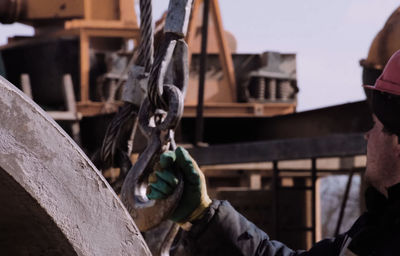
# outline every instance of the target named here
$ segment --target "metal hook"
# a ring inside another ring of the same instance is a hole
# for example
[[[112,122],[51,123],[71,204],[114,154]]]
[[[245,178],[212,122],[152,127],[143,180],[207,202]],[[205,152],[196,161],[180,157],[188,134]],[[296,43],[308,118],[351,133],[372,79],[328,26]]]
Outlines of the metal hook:
[[[178,176],[180,182],[172,195],[164,200],[150,200],[146,197],[147,179],[149,175],[153,172],[153,168],[158,161],[161,153],[167,149],[166,146],[171,140],[171,134],[179,122],[183,112],[183,96],[179,89],[172,85],[164,85],[164,91],[168,104],[168,110],[167,115],[161,123],[153,127],[150,124],[150,120],[155,111],[151,108],[149,100],[145,99],[139,111],[139,125],[141,130],[148,140],[148,144],[144,152],[139,156],[138,160],[128,173],[121,190],[121,198],[130,213],[141,231],[145,231],[156,226],[167,218],[175,208],[183,192],[183,183],[182,178]]]

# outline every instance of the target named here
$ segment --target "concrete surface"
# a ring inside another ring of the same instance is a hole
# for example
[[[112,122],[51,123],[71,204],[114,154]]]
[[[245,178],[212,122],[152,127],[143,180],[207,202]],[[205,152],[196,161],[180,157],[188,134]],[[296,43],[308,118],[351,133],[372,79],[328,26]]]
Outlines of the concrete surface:
[[[121,202],[98,171],[82,151],[69,137],[45,112],[5,79],[0,76],[0,255],[151,255],[149,250],[136,226]]]

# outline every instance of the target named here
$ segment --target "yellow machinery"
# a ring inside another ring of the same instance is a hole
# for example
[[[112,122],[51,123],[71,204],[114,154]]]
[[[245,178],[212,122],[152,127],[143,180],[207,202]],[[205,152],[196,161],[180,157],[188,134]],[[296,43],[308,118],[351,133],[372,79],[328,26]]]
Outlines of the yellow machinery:
[[[4,23],[21,22],[35,27],[35,35],[31,38],[11,38],[8,45],[2,48],[3,55],[7,69],[7,50],[17,47],[53,38],[66,38],[71,37],[78,38],[79,48],[79,61],[73,64],[79,66],[79,71],[76,75],[72,75],[78,100],[77,105],[77,110],[83,117],[94,116],[117,109],[119,101],[109,101],[105,103],[104,99],[98,99],[93,94],[96,76],[92,75],[93,61],[93,52],[110,51],[118,52],[127,57],[127,53],[121,53],[128,40],[133,40],[133,44],[137,45],[139,41],[139,30],[133,0],[6,0],[0,2],[0,21]],[[233,36],[223,30],[218,0],[211,0],[208,51],[210,55],[219,56],[216,60],[207,74],[205,92],[204,117],[261,117],[292,113],[296,107],[296,80],[295,55],[270,54],[254,56],[239,56],[237,60],[232,59],[232,54],[235,50],[235,40]],[[200,52],[201,30],[201,16],[202,0],[194,0],[187,39],[190,52],[195,55]],[[185,103],[185,117],[194,117],[196,112],[198,81],[196,62],[193,58],[190,83]],[[242,63],[249,62],[249,58],[252,63],[260,63],[245,74],[242,71]],[[278,66],[273,70],[260,71],[261,66]],[[289,63],[288,75],[282,77],[280,67],[287,69]],[[33,92],[40,81],[37,77],[36,82],[32,82]],[[31,67],[25,72],[34,77]],[[280,87],[284,87],[285,97],[281,96]],[[14,73],[13,83],[19,84]],[[15,72],[16,64],[9,69]],[[235,67],[239,66],[240,73],[235,71]],[[39,94],[47,90],[41,87]]]
[[[360,63],[363,68],[363,84],[374,84],[376,79],[378,78],[387,62],[394,52],[400,49],[400,6],[392,13],[386,22],[384,26],[378,33],[374,39],[369,50],[367,58],[360,61]]]
[[[391,15],[386,22],[384,26],[374,39],[369,50],[368,54],[367,59],[361,61],[362,66],[379,70],[382,70],[385,65],[393,53],[400,48],[400,8],[397,8]]]
[[[78,104],[78,111],[85,116],[89,116],[99,114],[102,107],[102,103],[91,101],[89,93],[90,50],[94,48],[107,49],[115,49],[115,39],[133,39],[137,45],[139,37],[139,30],[136,15],[134,9],[134,2],[127,0],[67,0],[25,0],[13,1],[3,1],[0,7],[2,16],[2,22],[13,22],[18,21],[35,27],[35,35],[33,40],[37,40],[42,38],[74,36],[79,38],[79,53],[80,101]],[[25,41],[30,39],[24,38],[17,41]],[[11,39],[10,43],[15,43],[15,40]]]

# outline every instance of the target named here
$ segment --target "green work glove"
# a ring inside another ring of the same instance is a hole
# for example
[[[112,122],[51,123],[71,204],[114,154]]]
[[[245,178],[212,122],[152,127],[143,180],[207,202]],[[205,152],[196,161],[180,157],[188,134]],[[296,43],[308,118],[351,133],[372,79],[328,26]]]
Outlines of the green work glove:
[[[184,185],[182,197],[170,218],[173,221],[179,223],[191,222],[200,218],[211,203],[211,201],[207,193],[205,179],[204,175],[199,168],[197,164],[191,157],[187,151],[183,147],[178,147],[175,152],[169,151],[162,154],[160,158],[160,171],[156,171],[149,179],[149,189],[147,195],[149,199],[163,199],[171,195],[178,184],[178,178],[173,174],[180,170],[183,177]]]

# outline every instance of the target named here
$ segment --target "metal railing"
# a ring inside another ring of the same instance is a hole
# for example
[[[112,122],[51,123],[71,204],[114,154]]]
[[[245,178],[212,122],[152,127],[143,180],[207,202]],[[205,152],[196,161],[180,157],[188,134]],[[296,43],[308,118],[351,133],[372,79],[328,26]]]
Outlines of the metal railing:
[[[245,163],[266,162],[273,162],[272,184],[273,202],[273,209],[272,216],[276,238],[279,239],[279,216],[278,212],[280,207],[279,195],[281,190],[289,189],[294,190],[311,190],[311,226],[299,227],[294,227],[295,230],[312,232],[312,243],[316,243],[316,186],[318,170],[317,163],[317,158],[340,157],[348,157],[366,154],[366,142],[362,133],[355,133],[353,134],[339,134],[321,137],[303,138],[254,142],[217,145],[211,145],[207,147],[197,147],[188,150],[200,165],[216,165]],[[311,167],[309,175],[311,178],[311,185],[298,187],[282,187],[280,183],[280,173],[281,171],[278,167],[278,162],[288,160],[297,160],[300,159],[311,159]],[[348,196],[350,183],[348,183],[343,199],[336,230],[340,228],[344,210]],[[353,168],[348,172],[353,173]]]

